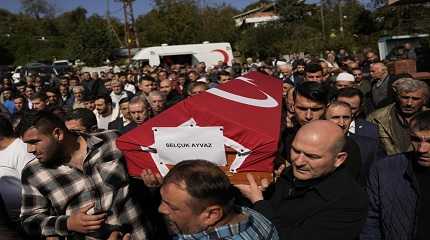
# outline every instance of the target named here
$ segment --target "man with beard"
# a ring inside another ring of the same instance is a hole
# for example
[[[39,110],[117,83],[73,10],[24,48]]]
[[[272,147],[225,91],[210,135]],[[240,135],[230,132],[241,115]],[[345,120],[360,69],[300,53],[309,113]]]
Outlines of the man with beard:
[[[395,94],[396,102],[374,112],[368,116],[368,120],[377,125],[380,142],[383,146],[387,155],[393,155],[411,150],[411,145],[408,126],[410,121],[416,113],[422,111],[429,97],[429,89],[426,83],[421,81],[410,78],[402,78],[397,80],[393,83],[393,87]]]
[[[28,163],[22,172],[22,182],[23,186],[22,195],[21,220],[24,229],[27,233],[35,238],[64,237],[82,239],[106,239],[112,234],[129,232],[136,239],[145,239],[145,231],[139,219],[141,213],[139,209],[130,198],[128,191],[128,179],[125,167],[123,165],[123,157],[115,143],[116,134],[112,132],[104,132],[91,135],[74,133],[68,130],[61,119],[51,113],[41,111],[28,113],[22,120],[16,130],[27,145],[27,151],[38,158]]]
[[[108,124],[116,119],[119,114],[119,109],[114,109],[112,105],[112,101],[110,96],[108,95],[101,95],[103,96],[98,96],[95,101],[95,105],[97,113],[96,115],[97,119],[97,124],[99,129],[103,129],[107,130],[108,128]]]
[[[47,97],[45,93],[43,92],[37,92],[31,97],[32,107],[33,110],[40,111],[45,110],[47,107]]]
[[[360,238],[364,240],[373,239],[410,239],[421,240],[428,239],[430,235],[430,137],[430,111],[424,111],[416,114],[410,122],[409,132],[413,151],[387,157],[375,163],[370,170],[367,186],[367,190],[369,197],[369,207],[367,221],[362,231]]]
[[[57,88],[55,88],[51,87],[46,90],[45,93],[47,97],[47,105],[50,107],[58,106],[62,106],[62,104],[60,100],[60,94]]]
[[[172,80],[167,79],[160,82],[160,84],[159,91],[164,93],[166,97],[166,108],[167,108],[173,105],[182,100],[182,96],[178,93],[177,89],[174,89]]]

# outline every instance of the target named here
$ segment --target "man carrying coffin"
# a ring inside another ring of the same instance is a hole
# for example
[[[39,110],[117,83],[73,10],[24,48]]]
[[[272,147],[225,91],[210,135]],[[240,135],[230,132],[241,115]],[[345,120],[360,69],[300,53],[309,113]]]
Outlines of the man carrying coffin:
[[[278,234],[273,224],[260,214],[254,210],[248,208],[235,205],[235,191],[229,180],[222,170],[214,164],[203,160],[187,160],[179,163],[172,168],[166,176],[160,189],[161,199],[161,203],[159,207],[159,212],[163,214],[176,231],[174,238],[182,240],[191,239],[197,240],[222,239],[253,240],[275,240],[279,239]]]
[[[241,191],[254,205],[254,209],[260,212],[275,224],[281,238],[290,240],[297,239],[326,239],[335,240],[356,239],[366,218],[367,205],[366,194],[345,169],[344,162],[347,157],[347,153],[342,151],[346,141],[342,130],[335,124],[326,120],[315,120],[301,127],[293,140],[290,152],[291,158],[291,164],[281,176],[267,191],[272,191],[271,195],[266,198],[263,197],[263,193],[252,176],[248,174],[249,185],[236,185]]]

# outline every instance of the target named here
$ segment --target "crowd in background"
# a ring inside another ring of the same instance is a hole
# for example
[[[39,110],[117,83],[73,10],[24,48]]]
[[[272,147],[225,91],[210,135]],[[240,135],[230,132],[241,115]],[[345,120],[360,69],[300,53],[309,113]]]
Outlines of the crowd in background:
[[[116,137],[105,130],[116,130],[117,135],[128,132],[184,99],[226,83],[248,72],[257,71],[279,79],[283,87],[283,100],[279,151],[274,166],[274,173],[279,179],[262,193],[260,188],[252,188],[254,179],[250,179],[250,187],[239,186],[246,207],[241,210],[256,221],[255,232],[243,234],[241,239],[279,239],[313,239],[425,239],[429,234],[429,192],[430,131],[428,105],[429,91],[426,83],[407,74],[396,76],[390,73],[386,64],[380,61],[376,52],[370,49],[354,55],[341,48],[338,52],[327,50],[322,58],[308,55],[262,61],[249,58],[243,63],[233,61],[230,67],[221,61],[216,66],[208,66],[203,62],[194,65],[148,66],[126,68],[119,71],[83,72],[77,69],[57,77],[44,78],[37,75],[24,76],[17,82],[5,77],[0,84],[1,119],[0,124],[0,162],[9,162],[0,164],[0,177],[9,176],[6,186],[12,181],[15,188],[0,188],[6,225],[18,224],[18,236],[40,235],[46,237],[67,236],[68,230],[98,239],[107,239],[112,232],[132,232],[135,239],[151,238],[162,239],[156,218],[143,220],[142,226],[131,226],[129,231],[112,227],[107,230],[109,234],[91,235],[89,229],[79,225],[81,215],[76,215],[75,222],[68,219],[66,229],[60,228],[61,218],[50,221],[40,216],[40,206],[48,207],[53,215],[68,215],[77,209],[83,208],[82,204],[73,205],[73,198],[85,191],[57,177],[43,163],[41,159],[49,159],[35,148],[31,152],[31,147],[37,142],[30,132],[40,119],[59,118],[46,126],[57,126],[61,131],[56,136],[59,142],[86,144],[88,150],[57,144],[55,149],[65,151],[59,158],[69,159],[67,165],[79,169],[94,179],[99,179],[91,169],[98,166],[91,153],[104,149],[100,158],[107,159],[120,152],[112,145]],[[186,215],[175,217],[175,207],[169,204],[168,193],[180,197],[168,183],[182,180],[189,189],[199,182],[187,178],[186,171],[194,171],[212,176],[221,175],[204,162],[194,166],[184,163],[167,176],[161,187],[161,213],[169,216],[181,233],[187,233],[185,223],[179,224]],[[125,208],[128,194],[136,196],[135,186],[126,180],[126,173],[118,162],[117,170],[110,169],[108,177],[121,179],[121,185],[114,189],[124,200],[112,200],[110,209],[117,218],[135,219],[134,213],[156,215],[157,207],[147,209],[150,204],[141,202],[150,200],[138,197],[142,206]],[[298,142],[319,131],[320,146],[332,147],[341,144],[341,149],[332,151],[333,166],[315,164],[319,158],[318,149],[304,150]],[[81,159],[68,152],[88,153],[88,165],[73,165],[73,159]],[[88,182],[107,199],[110,193],[102,187],[106,182]],[[231,208],[223,208],[231,219],[225,220],[222,215],[213,224],[242,217],[231,213]],[[62,169],[61,174],[70,175],[67,181],[80,181],[81,175]],[[114,223],[115,219],[94,212],[93,224],[102,219]],[[150,181],[162,183],[158,176],[148,173]],[[338,182],[349,183],[338,187],[346,194],[335,194]],[[229,191],[229,186],[214,191],[221,195]],[[415,56],[409,45],[404,51],[407,56]],[[327,122],[318,122],[321,118],[340,126],[337,130]],[[230,203],[218,199],[217,203],[227,207]],[[42,164],[25,164],[33,161],[35,156]],[[308,196],[316,188],[320,196]],[[6,167],[14,169],[14,173],[3,171]],[[211,185],[216,177],[205,179]],[[22,197],[21,220],[19,220],[19,210]],[[15,238],[14,231],[3,230]],[[193,235],[178,235],[182,240]],[[59,184],[52,187],[46,179]],[[231,194],[226,194],[225,199],[231,201]],[[103,145],[98,145],[97,139],[103,139]],[[127,216],[123,217],[120,209],[125,210]],[[308,211],[315,211],[315,216],[308,215]],[[215,239],[192,236],[196,239]],[[189,234],[196,228],[187,228]]]

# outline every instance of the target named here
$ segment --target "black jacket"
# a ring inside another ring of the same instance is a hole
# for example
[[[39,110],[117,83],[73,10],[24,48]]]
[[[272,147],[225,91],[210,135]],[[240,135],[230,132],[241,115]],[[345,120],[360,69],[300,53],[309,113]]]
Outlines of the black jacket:
[[[271,221],[275,224],[281,239],[290,240],[304,239],[303,240],[323,239],[332,240],[341,240],[356,239],[360,232],[366,218],[367,210],[367,196],[365,192],[348,173],[345,168],[341,167],[331,174],[321,179],[316,180],[309,186],[301,190],[301,194],[297,194],[299,187],[297,181],[293,180],[291,168],[287,169],[285,174],[273,185],[272,194],[269,199],[256,202],[255,209],[260,212]]]
[[[369,196],[369,210],[367,220],[362,232],[360,239],[367,240],[379,240],[384,239],[389,240],[393,239],[398,240],[410,240],[414,239],[416,225],[418,206],[419,190],[418,182],[413,171],[412,164],[415,160],[412,152],[406,153],[389,156],[376,162],[371,167],[367,184],[367,189]]]
[[[130,123],[128,125],[124,125],[124,122],[122,117],[118,117],[113,121],[108,123],[108,129],[111,130],[117,130],[121,133],[119,134],[123,134],[126,128]]]

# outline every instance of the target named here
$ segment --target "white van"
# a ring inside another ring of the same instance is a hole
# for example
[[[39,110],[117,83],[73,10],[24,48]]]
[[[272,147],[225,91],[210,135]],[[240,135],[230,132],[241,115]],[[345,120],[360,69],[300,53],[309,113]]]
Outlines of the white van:
[[[231,66],[233,57],[232,49],[230,43],[213,43],[205,42],[201,44],[172,45],[162,44],[164,45],[145,48],[136,53],[132,60],[140,61],[144,64],[148,64],[151,66],[158,66],[162,64],[172,65],[173,64],[189,64],[193,65],[204,61],[208,67],[216,65],[219,61],[223,61],[226,65]]]

